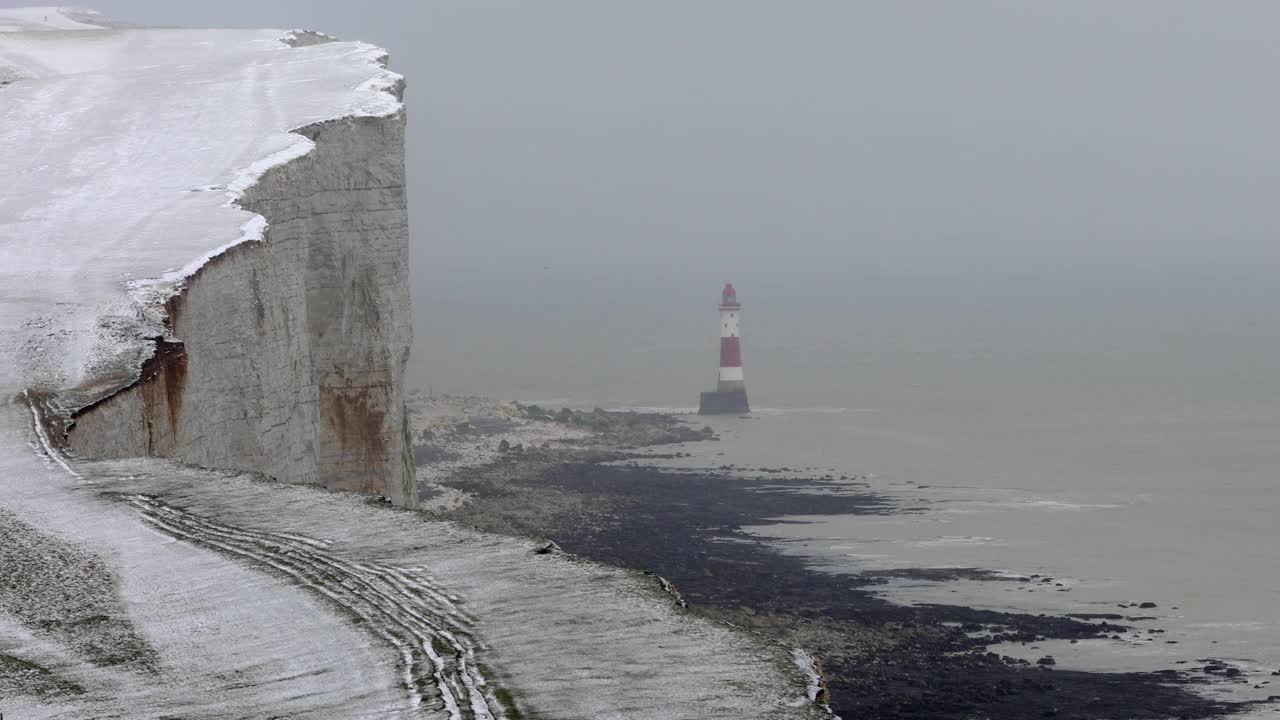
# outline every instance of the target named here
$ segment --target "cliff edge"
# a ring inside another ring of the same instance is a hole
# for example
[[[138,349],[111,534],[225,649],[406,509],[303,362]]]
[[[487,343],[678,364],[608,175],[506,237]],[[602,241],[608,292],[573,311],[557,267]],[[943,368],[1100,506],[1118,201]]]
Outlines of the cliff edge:
[[[10,68],[0,120],[6,145],[38,145],[43,151],[6,155],[31,160],[35,187],[2,202],[17,220],[0,227],[55,282],[65,282],[66,306],[41,319],[63,335],[95,338],[59,347],[62,359],[34,355],[27,359],[28,386],[54,395],[50,405],[65,423],[67,447],[83,458],[167,457],[202,466],[256,472],[276,479],[385,496],[401,507],[415,504],[400,382],[410,347],[402,80],[385,69],[386,53],[366,44],[339,42],[313,32],[101,29],[71,19],[40,32],[42,13],[27,13],[27,22],[0,36],[0,65]],[[39,243],[59,243],[63,252],[40,252]]]

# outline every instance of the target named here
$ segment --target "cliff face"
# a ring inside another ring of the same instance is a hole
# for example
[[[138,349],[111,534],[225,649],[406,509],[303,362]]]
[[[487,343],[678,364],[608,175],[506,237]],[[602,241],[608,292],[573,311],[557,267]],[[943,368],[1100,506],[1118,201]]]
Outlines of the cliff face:
[[[258,472],[277,479],[384,495],[402,506],[414,505],[399,385],[410,343],[404,179],[404,120],[400,78],[386,69],[386,51],[309,32],[106,28],[51,7],[0,11],[0,64],[7,79],[0,114],[0,172],[12,179],[0,200],[0,233],[9,263],[0,269],[6,350],[0,350],[0,389],[35,390],[58,419],[71,415],[67,443],[81,458],[166,457],[211,467]]]
[[[203,266],[167,304],[169,340],[157,340],[156,350],[135,384],[76,413],[68,436],[71,448],[84,457],[113,458],[147,455],[169,457],[204,466],[257,472],[281,480],[382,495],[401,506],[414,507],[412,459],[407,441],[401,382],[411,341],[407,279],[407,222],[404,163],[404,114],[381,117],[341,118],[297,130],[315,144],[311,152],[272,168],[242,194],[239,205],[267,219],[263,241],[238,244]]]

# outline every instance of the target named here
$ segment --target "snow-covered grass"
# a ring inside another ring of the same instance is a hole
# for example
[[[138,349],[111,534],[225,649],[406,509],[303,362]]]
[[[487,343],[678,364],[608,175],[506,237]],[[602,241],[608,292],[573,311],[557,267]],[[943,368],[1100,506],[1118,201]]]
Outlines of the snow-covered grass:
[[[560,554],[537,554],[543,543],[489,535],[371,502],[356,495],[181,468],[164,461],[118,461],[90,464],[86,469],[99,480],[93,491],[121,497],[145,515],[156,517],[166,532],[241,558],[278,576],[292,579],[329,603],[374,617],[380,606],[393,601],[401,621],[387,630],[402,639],[449,630],[465,648],[457,655],[481,670],[485,682],[504,688],[528,716],[653,719],[718,717],[787,719],[828,717],[826,711],[812,702],[812,667],[801,668],[791,650],[758,636],[688,614],[654,577],[611,568]],[[396,639],[387,640],[387,657],[397,657]],[[395,580],[407,594],[383,584]],[[453,688],[466,688],[462,674]]]

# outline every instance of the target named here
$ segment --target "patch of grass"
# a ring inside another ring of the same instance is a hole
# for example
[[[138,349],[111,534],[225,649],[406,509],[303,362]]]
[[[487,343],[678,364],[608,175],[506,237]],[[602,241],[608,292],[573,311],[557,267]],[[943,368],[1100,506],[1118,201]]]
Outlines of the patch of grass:
[[[520,709],[519,705],[513,693],[507,689],[498,685],[496,673],[484,663],[476,661],[475,667],[486,680],[493,689],[492,696],[501,704],[506,716],[509,720],[539,720],[539,718]]]
[[[494,690],[494,696],[502,705],[508,717],[512,720],[533,720],[520,711],[514,697],[510,691],[504,688],[499,687]]]
[[[430,639],[431,644],[433,649],[436,654],[442,657],[451,657],[456,655],[456,651],[451,647],[446,644],[437,636],[433,635]]]
[[[40,698],[46,698],[61,695],[79,695],[85,693],[85,689],[78,684],[60,676],[37,664],[12,656],[0,653],[0,697],[10,694],[23,694]]]

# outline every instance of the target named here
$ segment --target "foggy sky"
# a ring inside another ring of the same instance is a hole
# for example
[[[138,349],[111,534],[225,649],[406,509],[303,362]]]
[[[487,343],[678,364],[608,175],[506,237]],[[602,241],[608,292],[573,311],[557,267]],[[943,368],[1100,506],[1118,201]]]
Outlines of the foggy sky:
[[[921,3],[709,1],[378,2],[98,0],[91,5],[108,15],[145,24],[227,27],[307,27],[383,45],[409,82],[411,207],[418,277],[486,268],[516,273],[579,267],[644,279],[679,272],[725,277],[782,272],[912,273],[941,271],[1239,267],[1280,268],[1279,42],[1280,4],[1270,2],[1102,1]]]

